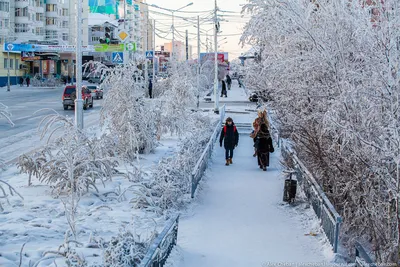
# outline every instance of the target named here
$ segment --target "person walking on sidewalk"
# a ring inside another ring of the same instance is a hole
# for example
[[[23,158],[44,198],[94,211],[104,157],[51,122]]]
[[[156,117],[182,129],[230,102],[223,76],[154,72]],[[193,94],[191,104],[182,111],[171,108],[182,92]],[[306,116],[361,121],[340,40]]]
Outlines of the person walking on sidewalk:
[[[227,97],[227,93],[226,84],[224,80],[222,80],[222,84],[221,95],[220,97],[224,97],[223,96]]]
[[[231,88],[232,80],[230,76],[229,75],[228,73],[226,76],[226,81],[228,88],[229,91]]]
[[[224,140],[225,156],[226,162],[226,166],[228,166],[234,162],[232,161],[233,155],[233,151],[235,147],[237,147],[239,140],[239,135],[236,127],[232,119],[233,118],[228,117],[226,120],[225,126],[223,128],[220,135],[220,147],[222,147],[222,143]]]
[[[24,78],[21,76],[19,79],[20,86],[22,87],[24,82]]]
[[[27,87],[29,87],[30,83],[30,78],[31,77],[27,76],[26,81]]]
[[[269,166],[269,153],[273,153],[274,149],[271,136],[268,127],[265,123],[262,123],[256,137],[258,139],[257,152],[257,158],[259,167],[265,171],[266,171]]]

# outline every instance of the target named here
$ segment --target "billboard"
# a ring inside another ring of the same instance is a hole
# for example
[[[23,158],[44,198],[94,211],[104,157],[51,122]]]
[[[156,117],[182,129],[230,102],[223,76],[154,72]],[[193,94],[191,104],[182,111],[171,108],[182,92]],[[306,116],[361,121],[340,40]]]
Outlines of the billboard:
[[[215,57],[215,53],[200,53],[200,62],[203,63],[208,60],[214,61]],[[218,52],[217,59],[220,63],[227,62],[228,62],[228,52]]]

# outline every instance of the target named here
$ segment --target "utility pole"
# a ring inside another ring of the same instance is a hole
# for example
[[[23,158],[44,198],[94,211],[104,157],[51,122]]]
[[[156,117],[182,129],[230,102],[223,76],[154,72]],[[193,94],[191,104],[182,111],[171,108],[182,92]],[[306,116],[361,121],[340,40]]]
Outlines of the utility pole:
[[[128,63],[129,59],[129,53],[125,50],[127,50],[126,45],[126,40],[123,41],[124,45],[123,58],[123,63],[124,65]],[[127,18],[126,5],[127,0],[124,0],[124,14],[123,29],[126,34],[126,22]],[[130,40],[130,37],[129,38]]]
[[[172,12],[172,28],[171,26],[172,30],[172,57],[171,55],[172,61],[175,59],[175,46],[174,42],[175,40],[174,35],[175,37],[174,21],[174,12]]]
[[[77,14],[76,23],[77,23],[76,28],[77,32],[76,33],[76,64],[75,68],[76,76],[76,90],[75,111],[75,124],[76,128],[82,130],[83,128],[83,108],[82,91],[81,93],[82,87],[82,49],[81,45],[82,39],[82,0],[77,0],[77,6],[76,10]]]
[[[200,68],[201,64],[200,59],[200,22],[200,18],[201,17],[197,16],[197,52],[198,56],[197,69],[197,109],[199,109],[199,104],[200,86]]]
[[[214,87],[214,95],[215,99],[214,112],[217,114],[219,114],[219,104],[218,79],[218,52],[217,35],[219,30],[217,14],[217,0],[215,0],[214,20],[214,36],[215,56],[215,68]]]
[[[10,52],[10,46],[8,46],[7,49],[7,68],[8,72],[7,74],[8,80],[7,87],[7,91],[10,91],[10,55],[9,50]]]
[[[146,52],[148,48],[148,14],[149,14],[147,9],[145,17],[145,47],[144,51],[145,57],[145,90],[148,90],[148,60],[146,54]]]
[[[156,33],[155,35],[156,31],[156,22],[154,18],[153,20],[153,34],[152,32],[153,36],[153,68],[152,83],[154,88],[155,84],[155,69],[156,71],[155,64],[156,61],[155,56],[156,43],[155,41]]]
[[[188,30],[186,30],[186,35],[185,39],[186,43],[186,61],[190,60],[189,59],[189,51],[188,36]]]

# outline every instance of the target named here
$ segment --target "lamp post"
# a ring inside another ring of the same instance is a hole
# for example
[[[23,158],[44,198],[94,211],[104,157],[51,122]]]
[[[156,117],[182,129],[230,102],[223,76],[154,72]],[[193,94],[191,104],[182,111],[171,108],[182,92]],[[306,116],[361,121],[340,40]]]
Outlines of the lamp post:
[[[218,80],[218,43],[217,36],[219,29],[217,14],[217,0],[215,0],[214,19],[214,44],[215,48],[214,55],[215,67],[214,86],[214,99],[215,97],[214,106],[214,113],[219,114],[219,98],[218,89],[219,85]]]
[[[12,44],[8,44],[7,47],[7,68],[8,72],[7,76],[8,80],[7,85],[7,91],[10,91],[10,50],[14,49]]]
[[[76,42],[76,64],[75,68],[76,76],[76,90],[75,111],[75,127],[80,130],[84,129],[83,128],[83,103],[81,89],[82,91],[82,49],[81,45],[82,37],[81,30],[82,32],[82,0],[77,0],[77,5],[76,10],[77,14],[76,21],[77,25],[76,26],[77,31]]]

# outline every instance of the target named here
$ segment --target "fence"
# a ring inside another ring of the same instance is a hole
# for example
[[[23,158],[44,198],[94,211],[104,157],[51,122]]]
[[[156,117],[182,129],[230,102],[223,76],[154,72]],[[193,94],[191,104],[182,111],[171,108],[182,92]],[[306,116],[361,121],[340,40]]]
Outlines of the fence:
[[[362,245],[358,242],[356,242],[355,245],[356,256],[355,261],[356,267],[376,267],[376,263],[375,265],[369,256],[366,252]]]
[[[225,110],[226,106],[224,104],[220,110],[220,118],[209,141],[207,145],[195,166],[192,172],[191,177],[191,185],[192,183],[191,192],[191,197],[194,198],[194,195],[198,185],[207,167],[208,162],[212,154],[213,148],[214,148],[214,144],[218,138],[218,134],[221,130],[221,126],[223,119],[224,121],[225,114]]]
[[[320,186],[316,181],[313,176],[304,165],[298,158],[292,149],[287,146],[286,144],[282,144],[281,148],[282,154],[284,158],[290,158],[293,162],[294,167],[295,165],[296,176],[299,183],[302,187],[316,214],[320,220],[320,223],[325,233],[325,234],[333,248],[334,253],[337,253],[339,238],[340,224],[341,226],[342,218],[335,209],[330,201],[325,194]]]
[[[172,248],[176,245],[177,241],[179,221],[179,215],[168,223],[160,235],[156,238],[139,266],[142,267],[162,267],[165,263],[172,250]]]

